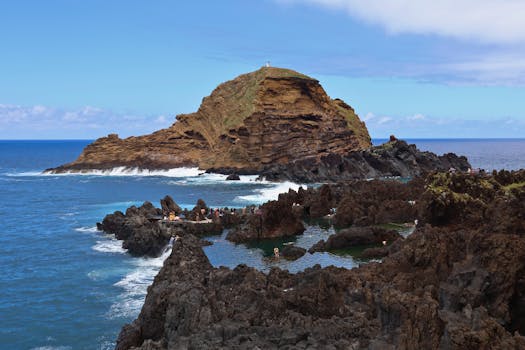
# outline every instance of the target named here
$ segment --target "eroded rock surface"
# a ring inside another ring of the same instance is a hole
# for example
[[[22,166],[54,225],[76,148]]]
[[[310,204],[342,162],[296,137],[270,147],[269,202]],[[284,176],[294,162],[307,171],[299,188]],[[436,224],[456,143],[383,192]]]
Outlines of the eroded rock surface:
[[[220,84],[202,103],[197,112],[178,116],[176,121],[171,127],[157,131],[149,135],[121,139],[114,134],[99,139],[87,146],[77,160],[54,169],[49,172],[81,171],[119,167],[150,169],[165,169],[192,166],[197,166],[202,169],[221,168],[236,169],[238,173],[257,172],[271,164],[286,164],[294,160],[306,158],[317,158],[330,154],[340,154],[369,147],[371,143],[367,129],[351,107],[340,100],[330,99],[317,80],[291,70],[271,67],[264,67],[254,72],[242,75],[233,80]]]
[[[275,201],[270,201],[264,204],[253,214],[247,216],[245,220],[231,229],[226,238],[231,241],[237,243],[263,239],[291,236],[301,234],[305,231],[305,227],[300,216],[296,215],[293,210],[293,203],[287,200],[281,200]]]
[[[419,206],[428,224],[419,226],[413,234],[389,247],[389,255],[380,263],[370,263],[351,270],[331,267],[325,268],[313,267],[294,275],[276,268],[265,274],[242,264],[234,269],[212,267],[196,238],[188,234],[175,243],[172,252],[150,288],[140,315],[133,323],[124,327],[118,339],[117,349],[328,349],[525,349],[525,321],[525,232],[523,226],[525,181],[525,171],[496,174],[492,177],[452,174],[442,178],[437,173],[426,180]],[[465,200],[472,204],[465,219],[450,209],[458,207]],[[502,209],[503,216],[488,215]],[[478,220],[479,225],[471,225],[471,220]],[[332,190],[335,199],[341,195]],[[454,200],[437,201],[449,197]],[[288,193],[299,198],[299,193]]]
[[[396,231],[384,229],[379,227],[354,227],[342,230],[328,237],[327,241],[321,240],[309,249],[309,253],[328,251],[347,249],[355,246],[372,245],[386,244],[390,244],[403,237]]]
[[[287,180],[304,183],[317,182],[335,182],[347,180],[391,177],[395,176],[409,178],[420,176],[433,171],[447,171],[452,168],[462,171],[472,168],[465,157],[450,153],[440,156],[430,152],[423,152],[418,150],[415,145],[409,145],[405,141],[394,139],[382,145],[344,153],[324,155],[319,158],[298,159],[288,164],[275,164],[266,168],[259,175],[269,180]]]

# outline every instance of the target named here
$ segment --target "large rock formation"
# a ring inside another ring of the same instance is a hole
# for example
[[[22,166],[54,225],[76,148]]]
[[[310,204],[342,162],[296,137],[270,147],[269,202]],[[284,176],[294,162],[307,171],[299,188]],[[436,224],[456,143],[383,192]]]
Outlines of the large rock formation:
[[[204,98],[197,112],[178,116],[176,121],[171,127],[143,136],[121,139],[114,134],[99,139],[87,146],[77,160],[49,171],[53,172],[76,171],[122,167],[150,169],[163,169],[187,166],[197,166],[202,169],[218,168],[241,169],[245,172],[257,172],[272,164],[286,164],[295,160],[309,158],[316,159],[329,154],[344,154],[350,151],[364,149],[371,145],[368,131],[350,106],[338,99],[332,100],[325,92],[317,80],[291,70],[271,67],[264,67],[254,72],[242,75],[217,87],[210,96]]]
[[[131,255],[157,257],[163,253],[172,237],[190,234],[199,236],[222,233],[223,227],[223,220],[210,222],[197,222],[185,220],[181,221],[161,221],[162,216],[167,216],[170,212],[178,214],[181,212],[181,208],[175,203],[171,196],[167,195],[160,201],[162,209],[154,207],[152,203],[146,202],[142,205],[138,207],[134,206],[127,208],[126,212],[117,211],[111,214],[106,215],[101,223],[97,223],[98,230],[114,235],[118,240],[122,240],[122,247],[128,250]],[[200,209],[206,204],[200,199],[192,212],[187,211],[187,215],[194,215],[192,219],[196,219],[195,215],[201,215]]]
[[[324,155],[317,159],[311,158],[299,159],[285,165],[277,163],[270,166],[263,170],[259,175],[269,180],[289,180],[297,182],[333,182],[356,179],[391,177],[402,177],[406,178],[420,176],[432,171],[446,171],[452,168],[462,171],[467,171],[471,166],[466,157],[450,153],[439,156],[431,152],[425,152],[418,150],[414,144],[409,145],[404,141],[393,138],[385,144],[358,151],[354,151],[344,154],[333,154]]]
[[[525,349],[525,233],[523,225],[524,213],[525,171],[514,173],[500,173],[491,178],[448,174],[446,180],[432,175],[427,181],[421,207],[427,221],[436,225],[419,227],[413,235],[393,245],[383,263],[371,263],[352,270],[330,267],[322,269],[316,266],[294,275],[276,268],[266,274],[243,265],[233,269],[213,267],[202,250],[200,241],[189,235],[176,242],[170,256],[150,287],[141,313],[133,323],[124,327],[117,341],[117,349],[305,349]],[[473,204],[478,199],[484,203],[473,206],[466,221],[447,208],[455,208],[464,200]],[[504,216],[493,215],[494,210],[504,210]],[[442,195],[439,210],[433,209]],[[481,218],[478,226],[473,224],[477,218]]]

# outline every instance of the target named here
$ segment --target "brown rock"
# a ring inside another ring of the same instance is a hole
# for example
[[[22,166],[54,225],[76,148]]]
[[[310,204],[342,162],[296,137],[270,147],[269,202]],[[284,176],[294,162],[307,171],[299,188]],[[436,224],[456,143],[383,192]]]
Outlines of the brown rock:
[[[99,139],[87,146],[76,161],[48,171],[54,172],[77,171],[92,169],[105,169],[121,166],[134,168],[163,169],[187,166],[197,166],[203,169],[222,168],[259,170],[271,164],[285,164],[295,160],[311,157],[317,158],[329,154],[340,154],[369,147],[371,142],[364,123],[360,121],[353,109],[342,101],[330,99],[317,80],[287,69],[264,67],[254,72],[242,75],[217,87],[210,96],[205,98],[196,113],[177,116],[177,122],[170,127],[148,135],[123,139],[114,134]]]

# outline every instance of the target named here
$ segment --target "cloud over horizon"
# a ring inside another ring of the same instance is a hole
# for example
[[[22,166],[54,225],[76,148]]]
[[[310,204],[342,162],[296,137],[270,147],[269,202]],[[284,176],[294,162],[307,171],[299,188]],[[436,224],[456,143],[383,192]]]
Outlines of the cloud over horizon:
[[[399,39],[400,45],[408,45],[395,56],[381,57],[365,57],[359,58],[359,54],[343,55],[339,59],[329,58],[335,62],[319,59],[321,69],[330,70],[329,74],[345,73],[374,76],[394,76],[425,81],[457,84],[480,85],[525,86],[525,1],[517,0],[444,0],[440,1],[420,0],[273,0],[280,5],[308,5],[347,14],[349,21],[356,21],[381,28],[392,43]],[[414,57],[404,57],[405,52],[413,52]]]
[[[35,139],[61,139],[65,138],[76,139],[88,139],[97,138],[112,133],[117,133],[122,137],[145,134],[170,126],[175,119],[163,115],[149,116],[118,112],[90,106],[73,109],[64,109],[40,105],[24,106],[9,104],[0,104],[0,139],[24,138]]]
[[[512,138],[523,138],[523,131],[525,128],[525,120],[510,117],[485,120],[472,120],[457,118],[449,118],[429,117],[420,113],[406,116],[398,117],[379,115],[372,113],[368,113],[361,119],[365,122],[370,134],[374,138],[384,138],[392,134],[400,138]]]
[[[301,3],[312,4],[338,10],[345,10],[352,16],[372,24],[381,25],[388,33],[432,34],[470,40],[476,40],[488,43],[525,43],[525,2],[520,0],[443,0],[437,1],[429,0],[291,0],[276,0],[282,3]]]

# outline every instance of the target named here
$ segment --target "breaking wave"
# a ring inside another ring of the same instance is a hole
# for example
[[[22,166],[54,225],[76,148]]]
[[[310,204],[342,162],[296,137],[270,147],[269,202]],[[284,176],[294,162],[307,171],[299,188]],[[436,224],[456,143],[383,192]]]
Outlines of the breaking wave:
[[[237,196],[234,201],[246,203],[261,204],[267,201],[272,200],[276,200],[279,194],[286,192],[290,189],[297,191],[302,185],[291,182],[284,182],[280,183],[275,183],[265,188],[257,189],[253,191],[254,193],[249,195]]]
[[[203,173],[203,171],[196,167],[192,168],[186,167],[177,168],[162,170],[153,170],[136,168],[122,167],[115,167],[115,168],[103,170],[91,170],[78,172],[72,171],[68,171],[64,173],[57,173],[32,171],[30,172],[8,173],[4,175],[14,177],[18,176],[22,177],[37,176],[151,176],[172,177],[176,178],[197,176]]]
[[[122,289],[121,294],[117,297],[117,301],[110,307],[108,318],[129,317],[136,317],[139,313],[143,305],[147,293],[147,289],[152,283],[155,276],[163,265],[164,261],[171,253],[171,247],[168,246],[166,250],[160,257],[154,258],[139,258],[133,259],[133,264],[135,268],[127,274],[119,281],[113,285]]]

